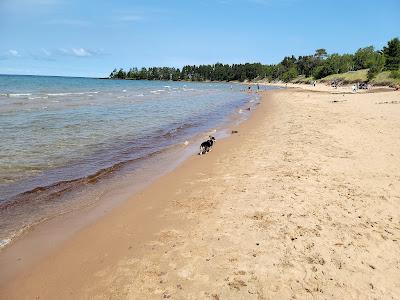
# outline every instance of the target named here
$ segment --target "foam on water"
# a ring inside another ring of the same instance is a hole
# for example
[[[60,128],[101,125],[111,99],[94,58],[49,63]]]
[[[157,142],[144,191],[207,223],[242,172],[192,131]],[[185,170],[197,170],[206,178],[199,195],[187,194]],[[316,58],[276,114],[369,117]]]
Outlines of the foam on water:
[[[86,92],[73,92],[57,93],[51,93],[45,94],[48,96],[65,96],[78,95],[95,94],[100,93],[97,91],[88,91]]]
[[[4,94],[7,95],[9,97],[24,97],[32,95],[31,93],[10,93],[8,94]]]
[[[5,239],[0,240],[0,249],[4,247],[11,242],[11,239],[9,238]]]

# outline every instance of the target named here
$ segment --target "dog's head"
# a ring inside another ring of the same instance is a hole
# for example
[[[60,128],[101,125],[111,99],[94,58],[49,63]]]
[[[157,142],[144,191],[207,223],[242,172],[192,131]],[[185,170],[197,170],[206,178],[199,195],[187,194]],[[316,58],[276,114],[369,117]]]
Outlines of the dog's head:
[[[215,138],[213,136],[209,136],[209,139],[213,141],[215,141]]]

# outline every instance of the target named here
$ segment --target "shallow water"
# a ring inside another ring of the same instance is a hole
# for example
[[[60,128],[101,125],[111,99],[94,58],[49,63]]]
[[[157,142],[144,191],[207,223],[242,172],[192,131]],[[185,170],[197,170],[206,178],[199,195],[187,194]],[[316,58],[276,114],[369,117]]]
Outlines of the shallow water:
[[[31,225],[60,211],[59,207],[70,207],[69,202],[62,197],[78,186],[85,186],[121,169],[129,162],[137,164],[140,160],[146,160],[188,140],[200,133],[208,131],[227,121],[230,116],[244,106],[255,102],[256,96],[242,91],[243,85],[218,83],[200,83],[145,81],[125,81],[78,78],[28,76],[14,76],[0,75],[0,195],[0,240],[6,241],[18,232]]]

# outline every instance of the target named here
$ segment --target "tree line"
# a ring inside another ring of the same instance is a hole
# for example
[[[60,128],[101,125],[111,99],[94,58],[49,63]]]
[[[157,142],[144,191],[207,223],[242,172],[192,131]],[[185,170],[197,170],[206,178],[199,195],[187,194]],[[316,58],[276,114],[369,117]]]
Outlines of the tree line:
[[[286,56],[279,64],[264,65],[260,63],[230,64],[232,65],[219,63],[208,65],[186,65],[182,69],[170,67],[131,68],[126,71],[123,69],[114,69],[108,78],[114,79],[151,80],[171,80],[176,81],[180,80],[195,81],[252,81],[256,79],[265,79],[271,81],[280,80],[286,82],[290,81],[301,75],[309,78],[320,79],[332,74],[337,74],[364,69],[368,69],[368,78],[369,80],[376,76],[379,72],[386,70],[391,71],[393,76],[400,77],[400,41],[398,37],[388,41],[386,46],[381,50],[377,50],[372,46],[358,49],[354,54],[328,54],[326,50],[322,48],[316,50],[314,54],[296,57],[294,56]]]

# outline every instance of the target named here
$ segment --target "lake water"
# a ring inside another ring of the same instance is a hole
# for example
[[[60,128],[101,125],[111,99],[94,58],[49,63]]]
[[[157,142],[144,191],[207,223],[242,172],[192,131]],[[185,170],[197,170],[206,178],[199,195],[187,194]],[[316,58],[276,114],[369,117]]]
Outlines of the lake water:
[[[60,207],[70,206],[67,200],[60,201],[58,198],[78,186],[84,186],[97,181],[110,172],[116,172],[128,163],[138,163],[177,145],[182,145],[197,135],[210,132],[236,114],[242,113],[241,109],[257,102],[257,95],[244,92],[244,86],[239,84],[171,82],[159,81],[127,81],[80,78],[0,75],[0,247],[26,228],[60,211]]]

